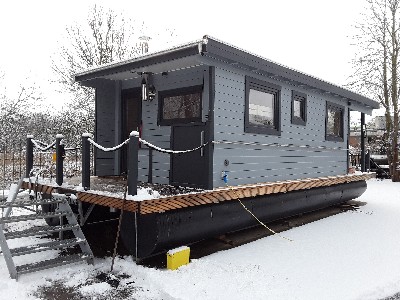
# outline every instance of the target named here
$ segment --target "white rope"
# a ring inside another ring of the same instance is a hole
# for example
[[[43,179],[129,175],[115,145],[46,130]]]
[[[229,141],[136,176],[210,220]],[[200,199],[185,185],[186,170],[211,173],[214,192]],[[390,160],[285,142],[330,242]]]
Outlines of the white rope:
[[[56,141],[55,141],[52,143],[48,145],[47,146],[46,144],[42,142],[37,140],[31,139],[32,142],[35,146],[36,147],[42,151],[46,151],[53,147],[56,143]],[[45,147],[42,147],[38,144],[46,145]]]
[[[283,239],[287,240],[288,241],[292,242],[294,241],[290,239],[282,235],[281,235],[269,227],[256,216],[255,216],[253,212],[252,212],[244,205],[240,199],[239,195],[237,194],[235,189],[231,186],[226,183],[226,186],[231,189],[234,194],[235,194],[236,198],[241,205],[249,214],[253,216],[253,217],[258,223],[264,227],[274,235],[276,235]]]
[[[208,142],[195,148],[186,150],[175,150],[165,149],[157,146],[139,137],[140,142],[148,147],[160,152],[170,154],[179,154],[193,152],[205,147],[210,143],[217,144],[239,145],[254,146],[279,147],[283,147],[287,148],[288,147],[309,148],[327,150],[342,150],[346,151],[350,149],[336,147],[338,148],[330,148],[323,146],[298,145],[292,144],[287,144],[271,143],[267,144],[259,143],[246,142],[234,141],[224,141],[224,140]],[[129,138],[120,144],[116,146],[111,148],[107,148],[102,146],[98,144],[90,138],[87,138],[89,142],[99,149],[106,152],[118,150],[120,148],[124,145],[129,143]]]
[[[160,152],[172,154],[176,154],[187,153],[191,152],[196,151],[204,147],[209,144],[208,142],[193,149],[187,150],[170,150],[161,148],[154,145],[140,138],[139,137],[139,141],[144,144],[153,149]]]
[[[288,147],[309,148],[317,149],[330,150],[342,150],[346,151],[350,149],[337,147],[331,148],[324,146],[319,146],[303,145],[287,144],[271,143],[267,144],[261,143],[243,142],[237,141],[229,141],[222,140],[218,141],[214,141],[211,143],[218,144],[241,145],[252,146],[258,146],[279,147]]]
[[[111,148],[107,148],[102,146],[98,144],[90,138],[88,138],[88,141],[94,146],[99,149],[103,151],[108,152],[114,151],[119,149],[123,146],[129,142],[129,139],[126,140],[120,144],[116,146]]]

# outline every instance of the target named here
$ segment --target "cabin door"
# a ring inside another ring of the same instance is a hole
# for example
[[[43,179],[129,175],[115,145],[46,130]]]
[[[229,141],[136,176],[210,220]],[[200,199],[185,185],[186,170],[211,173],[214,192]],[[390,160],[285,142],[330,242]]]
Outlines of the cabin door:
[[[172,154],[171,165],[170,181],[172,185],[195,187],[202,188],[207,188],[208,178],[208,156],[206,148],[192,152],[180,154]],[[193,149],[205,143],[205,138],[206,125],[183,125],[181,126],[172,126],[171,147],[175,150],[184,150]]]
[[[130,132],[135,131],[141,131],[141,111],[142,105],[141,96],[141,89],[129,89],[127,90],[123,90],[121,95],[122,105],[122,142],[129,138]],[[121,155],[121,174],[127,173],[127,147],[123,147]]]

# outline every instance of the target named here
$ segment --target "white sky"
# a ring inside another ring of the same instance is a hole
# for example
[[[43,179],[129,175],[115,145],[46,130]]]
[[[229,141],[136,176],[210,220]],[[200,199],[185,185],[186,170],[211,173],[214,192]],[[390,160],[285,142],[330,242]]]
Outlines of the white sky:
[[[207,0],[199,1],[133,1],[96,1],[106,8],[110,8],[140,22],[144,21],[150,32],[161,32],[167,28],[175,30],[176,36],[168,47],[173,45],[196,40],[207,34],[224,41],[290,67],[342,86],[352,72],[350,63],[356,49],[350,45],[353,28],[365,6],[365,0],[353,0],[319,1],[315,0],[259,1],[211,1]],[[27,76],[33,79],[42,87],[43,95],[54,102],[55,98],[62,99],[54,91],[54,86],[47,82],[52,78],[51,67],[51,56],[57,52],[59,43],[67,25],[76,21],[85,20],[89,8],[95,1],[75,0],[63,1],[22,1],[14,0],[0,2],[0,67],[6,74],[10,85],[15,82],[23,83]],[[151,46],[162,47],[153,40]]]

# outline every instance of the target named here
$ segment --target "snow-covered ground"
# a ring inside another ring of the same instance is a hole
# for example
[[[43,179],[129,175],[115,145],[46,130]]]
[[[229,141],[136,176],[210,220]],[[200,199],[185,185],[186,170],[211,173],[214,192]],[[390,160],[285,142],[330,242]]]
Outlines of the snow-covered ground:
[[[9,278],[4,259],[0,256],[0,299],[38,299],[33,295],[43,295],[53,290],[64,291],[91,299],[263,299],[380,299],[394,294],[400,291],[400,183],[393,183],[389,181],[369,180],[367,192],[357,200],[368,203],[356,211],[349,211],[286,231],[281,234],[294,241],[290,242],[278,236],[272,236],[232,249],[216,253],[196,260],[192,260],[190,264],[175,271],[153,269],[136,265],[130,257],[116,259],[115,274],[119,276],[125,274],[130,275],[122,278],[119,288],[113,288],[107,283],[95,278],[96,273],[110,271],[111,259],[96,259],[95,266],[78,264],[22,276],[17,283]]]

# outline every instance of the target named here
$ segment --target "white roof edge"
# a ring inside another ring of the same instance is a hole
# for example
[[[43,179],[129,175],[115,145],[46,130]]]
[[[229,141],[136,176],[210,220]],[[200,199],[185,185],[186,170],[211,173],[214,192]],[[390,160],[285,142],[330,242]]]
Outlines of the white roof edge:
[[[272,63],[287,69],[297,72],[301,74],[331,85],[348,90],[349,91],[362,97],[370,98],[363,95],[353,90],[351,90],[342,86],[338,84],[333,83],[310,74],[305,73],[294,68],[289,67],[285,65],[259,55],[252,52],[236,46],[221,40],[213,37],[209,35],[205,35],[203,39],[210,39],[223,44],[225,45],[254,56]],[[378,102],[372,99],[370,99],[378,103],[380,102]]]
[[[84,71],[75,74],[75,76],[80,76],[88,74],[95,71],[105,70],[105,69],[122,65],[147,59],[163,55],[174,51],[178,49],[181,50],[183,49],[192,47],[196,45],[200,45],[205,41],[202,39],[194,41],[188,43],[180,44],[176,46],[163,50],[143,55],[132,58],[131,59],[116,61],[101,65],[102,66],[97,66],[89,68]]]

